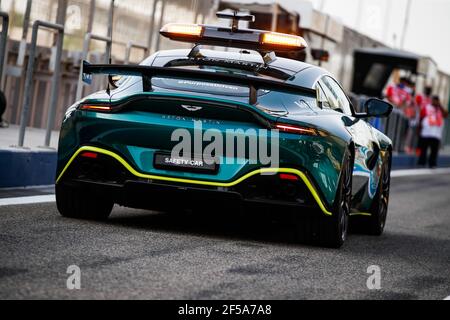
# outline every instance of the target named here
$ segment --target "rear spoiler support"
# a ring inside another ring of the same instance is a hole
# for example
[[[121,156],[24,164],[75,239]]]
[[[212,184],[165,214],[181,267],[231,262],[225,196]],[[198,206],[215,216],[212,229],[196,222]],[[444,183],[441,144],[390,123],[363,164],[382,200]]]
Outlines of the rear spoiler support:
[[[88,84],[92,84],[92,74],[132,76],[142,77],[144,91],[148,92],[152,91],[152,77],[164,77],[178,79],[225,83],[246,86],[250,89],[249,100],[249,104],[254,105],[257,103],[257,91],[261,89],[286,92],[293,94],[301,94],[315,97],[317,92],[313,89],[307,88],[284,82],[250,76],[236,75],[224,73],[213,73],[208,71],[174,68],[133,65],[91,64],[83,60],[82,69],[82,81]]]

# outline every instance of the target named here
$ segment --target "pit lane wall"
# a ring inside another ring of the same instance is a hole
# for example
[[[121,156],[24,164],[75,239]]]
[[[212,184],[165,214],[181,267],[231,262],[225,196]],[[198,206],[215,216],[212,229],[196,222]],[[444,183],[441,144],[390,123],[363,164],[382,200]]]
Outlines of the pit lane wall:
[[[34,151],[26,150],[0,149],[0,188],[24,187],[37,186],[52,185],[55,180],[57,157],[57,153],[54,151]]]

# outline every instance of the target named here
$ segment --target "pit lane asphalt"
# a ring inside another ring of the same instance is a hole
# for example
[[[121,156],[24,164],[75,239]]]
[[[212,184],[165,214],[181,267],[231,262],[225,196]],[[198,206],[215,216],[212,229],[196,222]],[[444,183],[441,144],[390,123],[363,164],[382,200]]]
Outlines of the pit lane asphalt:
[[[393,179],[389,216],[385,233],[382,237],[351,235],[343,248],[339,250],[327,249],[293,243],[289,225],[269,220],[210,214],[209,218],[193,215],[178,216],[116,207],[108,222],[78,221],[59,217],[54,203],[0,207],[0,299],[22,298],[105,299],[333,299],[443,299],[450,294],[450,174],[429,176],[401,177]],[[67,267],[75,264],[81,268],[81,290],[66,289]],[[367,267],[377,264],[381,269],[381,290],[369,290],[366,285],[368,276]]]

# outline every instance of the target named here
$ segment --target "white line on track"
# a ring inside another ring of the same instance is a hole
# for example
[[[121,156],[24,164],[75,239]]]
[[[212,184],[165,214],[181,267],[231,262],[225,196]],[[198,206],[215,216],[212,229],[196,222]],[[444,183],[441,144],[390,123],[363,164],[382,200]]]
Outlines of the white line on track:
[[[37,186],[32,186],[18,187],[14,187],[2,188],[0,189],[1,191],[18,190],[30,190],[41,189],[54,188],[54,185],[41,185]]]
[[[55,202],[55,195],[42,195],[38,196],[19,197],[11,198],[6,198],[0,199],[0,206],[20,205],[27,204],[33,204],[42,203]]]
[[[398,170],[394,170],[391,172],[391,176],[394,177],[416,176],[427,175],[433,175],[450,174],[450,168],[438,168],[434,169],[416,169]]]
[[[450,300],[450,296],[449,296],[445,298],[443,299],[445,300]]]

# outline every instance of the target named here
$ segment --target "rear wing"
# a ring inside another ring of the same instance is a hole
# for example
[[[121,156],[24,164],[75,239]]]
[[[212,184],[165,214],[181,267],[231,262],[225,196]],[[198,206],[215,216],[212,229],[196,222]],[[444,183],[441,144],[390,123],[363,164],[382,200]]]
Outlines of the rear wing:
[[[239,85],[246,86],[250,89],[249,102],[252,106],[257,103],[257,90],[262,89],[285,92],[293,94],[305,95],[309,96],[316,97],[316,90],[299,86],[280,81],[261,78],[250,76],[238,75],[223,73],[214,73],[206,71],[176,68],[134,65],[91,64],[83,60],[82,81],[91,85],[93,74],[133,76],[142,77],[143,87],[144,92],[148,92],[152,91],[152,77],[163,77],[187,80],[192,80]]]

